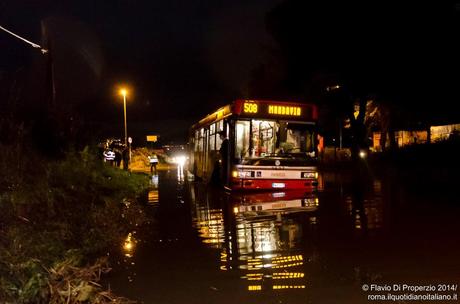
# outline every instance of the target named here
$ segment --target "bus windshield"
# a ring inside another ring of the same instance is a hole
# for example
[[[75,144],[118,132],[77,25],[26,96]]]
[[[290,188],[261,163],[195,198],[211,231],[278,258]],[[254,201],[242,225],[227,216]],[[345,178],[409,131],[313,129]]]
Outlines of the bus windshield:
[[[292,123],[286,123],[285,130],[281,130],[281,137],[286,140],[282,140],[280,143],[280,147],[281,153],[302,154],[310,156],[314,156],[316,139],[315,137],[316,135],[313,126],[308,124]]]
[[[291,157],[310,158],[315,156],[316,135],[314,131],[314,125],[310,124],[268,120],[259,120],[253,119],[251,120],[237,120],[235,123],[235,158],[239,159],[277,157]]]

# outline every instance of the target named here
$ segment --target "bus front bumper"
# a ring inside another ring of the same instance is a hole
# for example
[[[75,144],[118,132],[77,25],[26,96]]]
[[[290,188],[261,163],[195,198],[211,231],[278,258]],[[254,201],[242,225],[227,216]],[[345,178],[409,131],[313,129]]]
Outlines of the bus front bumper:
[[[247,179],[233,178],[230,187],[233,190],[284,190],[297,189],[312,190],[316,189],[318,183],[316,179],[291,179],[287,180],[273,179]]]

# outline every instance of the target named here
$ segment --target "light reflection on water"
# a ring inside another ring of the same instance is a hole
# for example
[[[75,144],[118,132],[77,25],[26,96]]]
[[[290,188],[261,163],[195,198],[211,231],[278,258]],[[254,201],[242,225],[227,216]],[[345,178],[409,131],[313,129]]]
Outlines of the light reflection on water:
[[[134,257],[136,250],[136,246],[138,241],[135,237],[135,232],[130,232],[123,241],[122,247],[123,257],[123,259],[118,263],[122,264],[126,273],[126,277],[128,281],[129,282],[133,282],[137,274],[134,268],[135,266]]]
[[[124,255],[129,258],[133,257],[133,255],[135,251],[136,241],[134,237],[133,238],[133,233],[130,232],[127,236],[124,241],[123,246]]]
[[[358,237],[371,231],[379,231],[384,225],[384,206],[381,180],[373,180],[371,185],[354,183],[350,185],[342,182],[348,178],[336,174],[328,175],[320,174],[320,192],[286,191],[251,193],[235,193],[231,194],[195,185],[190,188],[193,222],[200,238],[205,245],[220,250],[220,261],[219,270],[224,271],[238,271],[240,279],[246,283],[246,291],[251,292],[269,291],[274,292],[290,289],[305,289],[308,285],[309,277],[306,273],[306,269],[318,267],[323,262],[319,248],[323,240],[316,242],[319,227],[329,228],[318,224],[338,226],[343,224],[343,216],[337,221],[332,223],[329,215],[322,220],[320,209],[322,204],[319,194],[332,185],[339,186],[340,202],[336,207],[345,209],[344,217],[350,224],[350,229]],[[367,270],[350,266],[348,276],[353,277],[350,281],[360,282],[362,275],[367,276]],[[360,276],[355,276],[356,269],[360,271]]]
[[[147,200],[148,204],[156,206],[159,202],[159,192],[158,188],[159,184],[159,178],[157,174],[153,175],[152,175],[150,179],[150,189],[148,192],[147,196]]]
[[[350,215],[354,221],[354,228],[358,230],[364,229],[369,230],[373,230],[377,229],[382,228],[383,222],[383,201],[381,189],[381,181],[375,180],[373,183],[372,196],[364,198],[362,193],[356,194],[356,192],[345,196],[345,201]]]
[[[416,198],[403,196],[388,180],[359,178],[333,173],[320,175],[321,191],[310,193],[287,191],[231,194],[184,179],[175,169],[153,177],[145,208],[150,211],[151,224],[128,236],[122,245],[133,241],[132,253],[124,257],[125,271],[123,281],[127,276],[132,288],[119,283],[118,290],[126,290],[122,295],[131,296],[147,303],[200,303],[200,297],[209,297],[209,303],[234,303],[237,299],[245,303],[339,303],[337,294],[346,295],[349,300],[342,303],[368,303],[359,286],[372,282],[415,280],[418,272],[425,271],[442,277],[447,274],[451,277],[458,273],[452,265],[454,253],[459,251],[458,244],[452,247],[448,267],[443,266],[441,258],[437,267],[420,267],[426,257],[442,253],[424,246],[428,243],[442,244],[437,238],[447,239],[453,230],[445,230],[446,234],[426,234],[428,230],[438,227],[428,221],[424,224],[420,219],[437,220],[430,216],[418,215],[412,219],[409,215],[419,210]],[[421,228],[425,234],[411,234]],[[414,209],[400,207],[413,203]],[[449,227],[459,228],[453,221]]]
[[[251,292],[257,292],[266,290],[277,291],[289,289],[305,289],[307,282],[304,269],[305,260],[312,262],[312,258],[305,258],[301,247],[304,225],[316,225],[316,220],[308,220],[314,218],[319,206],[319,199],[316,193],[295,192],[273,192],[246,194],[223,194],[218,192],[204,191],[198,188],[191,188],[192,195],[195,199],[194,210],[193,214],[195,227],[204,244],[220,250],[220,271],[227,271],[238,270],[242,281],[246,282],[246,291]],[[216,200],[223,200],[224,208],[216,208]]]

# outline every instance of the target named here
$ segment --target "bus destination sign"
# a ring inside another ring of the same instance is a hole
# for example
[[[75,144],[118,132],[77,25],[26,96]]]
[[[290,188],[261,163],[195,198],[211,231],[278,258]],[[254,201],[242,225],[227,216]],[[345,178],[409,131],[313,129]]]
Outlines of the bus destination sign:
[[[285,103],[280,103],[268,101],[261,101],[245,100],[240,102],[239,111],[237,110],[241,115],[253,117],[270,117],[289,118],[287,117],[296,118],[314,118],[309,116],[314,115],[310,109],[309,105],[305,104]]]
[[[301,107],[295,106],[272,105],[268,105],[268,112],[269,114],[282,115],[297,116],[301,116]]]

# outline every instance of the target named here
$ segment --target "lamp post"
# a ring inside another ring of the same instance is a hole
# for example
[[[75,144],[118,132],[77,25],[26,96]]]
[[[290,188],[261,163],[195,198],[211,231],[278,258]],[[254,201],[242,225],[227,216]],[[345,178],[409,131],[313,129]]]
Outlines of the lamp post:
[[[120,89],[120,93],[123,97],[124,107],[124,143],[126,147],[128,143],[127,131],[127,128],[126,103],[127,90],[125,88],[121,88],[123,89]]]

